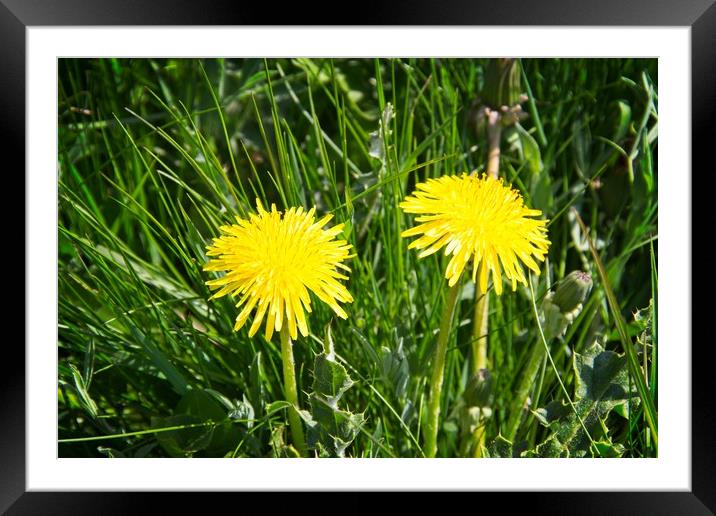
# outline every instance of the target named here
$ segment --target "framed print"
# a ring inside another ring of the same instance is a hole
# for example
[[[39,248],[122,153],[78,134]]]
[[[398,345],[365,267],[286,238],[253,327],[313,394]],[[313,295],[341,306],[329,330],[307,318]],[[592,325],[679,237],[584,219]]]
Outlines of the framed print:
[[[25,209],[25,353],[7,357],[18,372],[5,375],[0,507],[14,514],[110,509],[126,512],[158,502],[152,496],[126,497],[122,491],[380,491],[516,491],[531,510],[572,512],[611,511],[709,514],[715,505],[709,472],[713,470],[713,403],[707,398],[705,346],[692,337],[691,244],[692,168],[705,163],[707,125],[713,115],[715,7],[709,2],[576,6],[556,1],[538,7],[446,4],[439,14],[415,5],[407,15],[394,6],[376,8],[380,26],[362,10],[350,26],[317,26],[301,11],[235,13],[219,2],[209,6],[156,2],[141,14],[117,4],[69,2],[63,7],[3,0],[0,15],[7,155],[18,155],[24,134]]]

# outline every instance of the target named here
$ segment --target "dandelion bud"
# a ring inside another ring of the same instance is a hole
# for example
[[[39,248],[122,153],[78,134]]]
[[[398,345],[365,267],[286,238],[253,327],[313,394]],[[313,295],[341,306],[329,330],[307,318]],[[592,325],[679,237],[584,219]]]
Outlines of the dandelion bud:
[[[563,336],[567,328],[579,314],[583,308],[582,304],[589,293],[593,284],[590,275],[582,271],[573,271],[562,280],[555,291],[547,294],[542,305],[545,337],[549,339]]]
[[[463,394],[463,398],[467,406],[485,407],[491,405],[492,389],[492,379],[488,369],[481,369],[470,378]]]
[[[491,407],[493,400],[493,384],[492,379],[487,369],[480,369],[477,373],[470,378],[461,399],[458,403],[459,421],[462,428],[469,433],[473,433],[480,426],[484,425],[487,420],[492,416],[492,411]]]
[[[521,88],[521,72],[518,61],[514,58],[490,59],[485,75],[485,82],[482,97],[483,102],[494,109],[499,109],[503,106],[510,107],[520,102],[522,93]]]
[[[577,308],[585,299],[589,293],[592,287],[592,280],[589,274],[582,271],[573,271],[562,280],[557,288],[553,299],[553,303],[560,307],[561,311],[564,313],[570,312]]]

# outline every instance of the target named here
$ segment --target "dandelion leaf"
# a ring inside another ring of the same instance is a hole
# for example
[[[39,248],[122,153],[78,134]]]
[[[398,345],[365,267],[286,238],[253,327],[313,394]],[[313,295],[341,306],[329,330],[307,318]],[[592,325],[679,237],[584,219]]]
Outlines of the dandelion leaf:
[[[329,329],[326,334],[324,345],[324,351],[315,358],[314,366],[312,391],[309,397],[311,413],[307,415],[313,424],[308,425],[308,444],[317,451],[319,456],[344,457],[347,448],[355,438],[364,422],[364,415],[353,413],[339,406],[345,392],[352,386],[353,382],[345,368],[337,361],[333,346],[332,338]]]
[[[596,342],[582,354],[575,353],[573,359],[573,367],[575,374],[574,409],[568,404],[553,402],[533,412],[538,421],[554,430],[551,436],[536,448],[536,455],[542,457],[560,457],[568,453],[569,457],[600,456],[612,456],[620,450],[608,442],[608,436],[604,436],[605,420],[609,413],[617,407],[626,404],[637,395],[634,389],[630,388],[626,357],[611,351],[605,350]],[[596,445],[592,446],[589,436],[595,441]],[[588,437],[585,432],[582,423],[589,433]]]
[[[491,458],[513,458],[513,443],[502,436],[499,435],[488,445],[487,450],[488,456]]]

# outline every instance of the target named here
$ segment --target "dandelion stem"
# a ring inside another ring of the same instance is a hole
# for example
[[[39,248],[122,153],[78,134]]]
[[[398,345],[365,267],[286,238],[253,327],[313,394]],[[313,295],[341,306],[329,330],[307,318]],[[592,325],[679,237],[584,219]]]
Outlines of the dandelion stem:
[[[527,363],[521,377],[520,382],[510,407],[509,415],[505,437],[509,440],[513,442],[519,428],[529,391],[535,380],[546,353],[546,348],[535,344],[530,352]]]
[[[475,292],[476,300],[474,320],[472,340],[472,373],[476,374],[482,369],[487,369],[487,345],[488,323],[489,295],[487,291],[483,292],[479,285],[479,280],[475,286]],[[479,267],[483,267],[482,262]]]
[[[473,374],[487,367],[487,348],[489,295],[487,291],[483,292],[476,280],[475,294],[476,302],[473,332]],[[494,178],[498,177],[499,173],[501,130],[501,117],[498,111],[490,111],[488,115],[488,136],[489,142],[488,155],[487,174]],[[482,269],[485,265],[484,260],[480,263],[477,278],[481,277]]]
[[[501,117],[498,111],[491,111],[488,117],[488,138],[489,142],[488,155],[487,174],[494,178],[498,177],[500,154],[501,126]]]
[[[479,281],[475,281],[475,288],[476,304],[475,309],[472,340],[472,374],[475,375],[482,369],[487,369],[487,345],[488,323],[489,295],[487,291],[483,292],[479,285]],[[474,444],[473,453],[473,457],[478,458],[482,456],[482,449],[485,439],[485,425],[483,424],[473,431],[472,438]],[[484,262],[479,265],[480,269],[484,266]],[[478,271],[478,278],[480,274]]]
[[[289,421],[293,443],[302,458],[306,456],[306,448],[304,434],[301,419],[298,413],[299,407],[295,371],[294,358],[292,348],[292,344],[289,333],[288,324],[284,323],[280,332],[284,382],[285,397],[292,407],[289,411]]]
[[[489,299],[488,292],[481,289],[478,281],[476,281],[475,292],[476,300],[472,344],[473,374],[477,374],[482,369],[487,369],[487,344]],[[501,130],[501,116],[497,110],[491,110],[488,115],[488,153],[487,174],[496,179],[499,173]],[[485,439],[486,428],[483,424],[474,430],[472,437],[474,442],[473,457],[480,458]],[[479,264],[480,269],[485,266],[484,261]],[[478,271],[479,278],[482,271]]]
[[[430,387],[430,394],[425,442],[425,456],[429,458],[435,457],[437,452],[437,441],[438,423],[440,412],[440,402],[443,382],[446,354],[452,318],[457,304],[460,282],[458,281],[449,290],[442,313],[438,338],[434,359]]]

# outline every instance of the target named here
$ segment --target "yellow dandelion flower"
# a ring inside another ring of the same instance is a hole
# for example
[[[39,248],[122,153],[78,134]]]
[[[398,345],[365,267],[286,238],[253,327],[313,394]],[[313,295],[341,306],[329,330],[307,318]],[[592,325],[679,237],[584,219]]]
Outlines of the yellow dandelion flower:
[[[399,205],[404,212],[421,215],[415,219],[422,224],[402,232],[403,237],[422,235],[408,247],[422,249],[418,257],[425,257],[445,247],[445,254],[452,257],[446,269],[445,275],[451,287],[457,282],[469,260],[473,258],[472,278],[474,282],[480,270],[479,285],[483,292],[487,290],[488,273],[491,273],[496,294],[500,295],[502,291],[502,272],[510,280],[514,292],[517,282],[527,284],[521,262],[536,273],[540,271],[535,259],[543,261],[550,244],[546,234],[546,220],[530,218],[541,215],[541,211],[525,207],[519,192],[503,184],[502,180],[484,175],[480,177],[473,175],[464,174],[430,179],[416,185],[416,190]]]
[[[213,239],[213,244],[207,247],[207,255],[212,259],[204,266],[204,271],[226,271],[225,276],[205,282],[211,289],[219,289],[211,299],[230,294],[240,298],[236,306],[243,307],[236,319],[234,330],[239,331],[255,308],[256,312],[248,335],[252,336],[258,331],[265,314],[268,314],[265,331],[266,339],[270,339],[274,330],[279,331],[287,323],[292,340],[297,337],[297,328],[303,336],[309,335],[305,312],[311,312],[311,299],[309,291],[332,308],[339,317],[346,318],[347,314],[338,303],[354,301],[349,292],[338,280],[348,280],[347,276],[337,270],[351,271],[341,262],[349,257],[350,243],[333,238],[343,230],[344,224],[322,229],[333,216],[329,214],[317,221],[314,217],[315,207],[306,213],[302,207],[289,209],[284,213],[277,211],[274,204],[268,212],[257,199],[257,214],[251,214],[248,220],[236,217],[237,224],[219,227],[223,235]]]

